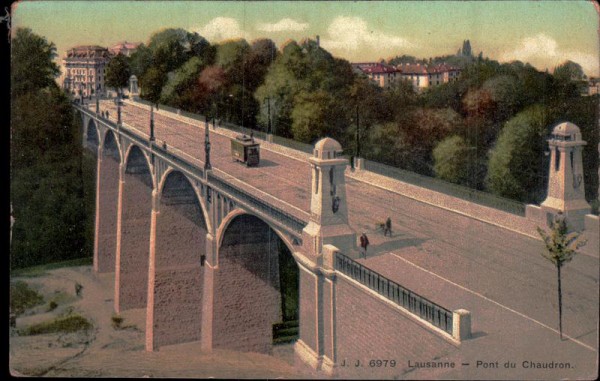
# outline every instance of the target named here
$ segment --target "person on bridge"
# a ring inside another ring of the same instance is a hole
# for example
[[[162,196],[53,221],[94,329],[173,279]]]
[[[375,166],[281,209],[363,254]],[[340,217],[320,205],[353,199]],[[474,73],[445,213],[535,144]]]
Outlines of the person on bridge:
[[[367,237],[365,232],[364,231],[360,237],[360,245],[364,252],[364,256],[365,260],[367,256],[367,248],[369,244],[369,242],[368,237]]]
[[[384,235],[385,237],[388,232],[391,238],[392,235],[392,233],[391,226],[392,226],[391,219],[392,218],[388,217],[385,223],[384,231]]]

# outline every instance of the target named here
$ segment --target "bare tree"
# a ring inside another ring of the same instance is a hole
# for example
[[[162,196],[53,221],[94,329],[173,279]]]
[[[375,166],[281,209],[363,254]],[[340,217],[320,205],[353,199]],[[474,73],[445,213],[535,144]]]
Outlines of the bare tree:
[[[577,232],[568,232],[566,219],[560,211],[555,217],[552,223],[551,230],[549,234],[539,227],[537,229],[545,244],[546,250],[540,254],[555,265],[557,269],[558,287],[559,323],[560,338],[563,339],[562,326],[562,300],[561,277],[561,270],[564,265],[572,260],[578,249],[584,246],[587,242],[581,238],[581,233]]]

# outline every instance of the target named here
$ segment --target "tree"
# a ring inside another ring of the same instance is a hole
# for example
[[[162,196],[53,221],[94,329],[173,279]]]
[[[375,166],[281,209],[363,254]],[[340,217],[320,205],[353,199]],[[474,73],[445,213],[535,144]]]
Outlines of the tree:
[[[119,95],[122,91],[122,88],[127,87],[129,79],[131,75],[129,63],[127,57],[120,53],[111,59],[106,68],[106,85],[115,89]]]
[[[332,94],[323,90],[319,90],[312,92],[307,92],[303,91],[296,95],[294,102],[294,107],[291,115],[293,120],[292,131],[294,139],[306,143],[313,143],[319,138],[329,136],[337,140],[341,140],[340,138],[343,134],[347,125],[345,121],[344,112],[341,108],[335,106],[336,102]]]
[[[544,183],[540,180],[547,169],[544,159],[544,154],[550,119],[549,111],[546,107],[539,105],[534,105],[519,113],[508,121],[502,129],[495,145],[490,154],[486,181],[488,189],[493,193],[525,202],[539,202],[544,192]]]
[[[155,67],[150,67],[146,72],[140,79],[140,85],[143,97],[154,103],[158,102],[160,98],[163,85],[167,82],[167,74],[159,69]]]
[[[577,250],[585,245],[586,241],[582,239],[580,232],[574,232],[568,233],[567,222],[560,211],[552,223],[551,230],[549,234],[539,227],[537,229],[544,242],[546,250],[540,254],[555,265],[557,270],[557,283],[559,314],[559,328],[561,341],[563,337],[562,322],[562,299],[561,276],[561,270],[564,265],[572,260],[577,253]]]
[[[567,60],[562,64],[556,67],[553,73],[554,77],[558,80],[567,82],[570,81],[578,81],[583,80],[587,78],[584,73],[582,68],[579,64],[569,60]]]
[[[33,33],[31,29],[25,28],[18,28],[12,41],[11,58],[11,77],[12,97],[18,97],[28,92],[46,88],[50,86],[55,86],[54,78],[60,74],[59,68],[53,60],[56,56],[56,48],[54,43],[49,42],[44,38]]]
[[[27,30],[19,30],[15,37],[11,59],[12,69],[12,82],[16,89],[11,100],[11,166],[10,194],[16,221],[14,226],[10,257],[10,268],[16,268],[91,255],[93,244],[93,179],[94,160],[84,154],[81,146],[80,117],[75,115],[67,97],[54,82],[55,64],[50,60],[53,44]],[[25,79],[23,70],[34,70],[38,71],[29,73]]]
[[[199,111],[197,107],[200,100],[196,98],[198,83],[198,78],[204,67],[202,60],[198,57],[194,56],[179,68],[174,71],[172,76],[167,80],[161,91],[161,102],[177,108],[185,109],[189,111]]]
[[[152,53],[150,49],[144,44],[140,44],[136,50],[131,54],[129,62],[130,62],[130,69],[131,73],[139,78],[141,78],[152,65],[153,63]]]
[[[472,54],[470,42],[469,40],[465,40],[464,42],[463,40],[462,55],[464,56],[468,56],[468,57],[472,56]]]
[[[434,168],[436,177],[451,182],[461,184],[466,183],[469,175],[469,148],[463,138],[457,135],[453,135],[441,141],[433,150]]]
[[[177,69],[193,56],[197,56],[204,59],[206,64],[210,64],[208,57],[212,54],[209,43],[202,37],[195,33],[191,33],[179,28],[168,28],[155,33],[151,37],[148,46],[152,54],[152,65],[167,73]],[[202,56],[206,54],[207,57]]]

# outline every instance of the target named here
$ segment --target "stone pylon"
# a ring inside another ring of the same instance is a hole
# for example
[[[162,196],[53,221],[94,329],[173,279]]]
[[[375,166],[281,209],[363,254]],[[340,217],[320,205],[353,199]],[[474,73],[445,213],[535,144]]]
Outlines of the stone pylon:
[[[324,138],[315,144],[313,156],[309,158],[312,174],[311,201],[311,216],[308,224],[303,231],[303,240],[304,252],[313,257],[318,257],[321,253],[323,245],[332,244],[347,255],[355,255],[356,251],[356,234],[350,227],[348,221],[348,214],[345,184],[345,172],[347,160],[341,157],[342,147],[338,142],[330,138]]]
[[[583,174],[582,149],[586,142],[582,140],[580,130],[574,123],[565,122],[556,126],[553,130],[551,138],[548,142],[551,156],[549,172],[548,191],[547,199],[540,206],[549,222],[554,215],[560,211],[566,216],[570,229],[579,230],[584,229],[584,216],[592,211],[585,198],[585,190]]]

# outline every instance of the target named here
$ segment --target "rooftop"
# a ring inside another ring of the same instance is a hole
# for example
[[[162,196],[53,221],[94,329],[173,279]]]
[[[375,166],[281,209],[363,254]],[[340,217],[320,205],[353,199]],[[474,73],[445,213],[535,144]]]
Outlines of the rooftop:
[[[110,53],[107,48],[96,45],[83,45],[79,46],[75,46],[67,51],[67,58],[106,58],[110,57]]]
[[[395,73],[399,71],[398,69],[392,66],[386,65],[379,63],[355,63],[351,65],[366,74],[376,74]]]
[[[421,63],[414,64],[408,63],[397,65],[397,69],[404,74],[435,74],[453,71],[459,71],[462,69],[450,65],[445,63],[436,65],[420,64]]]

